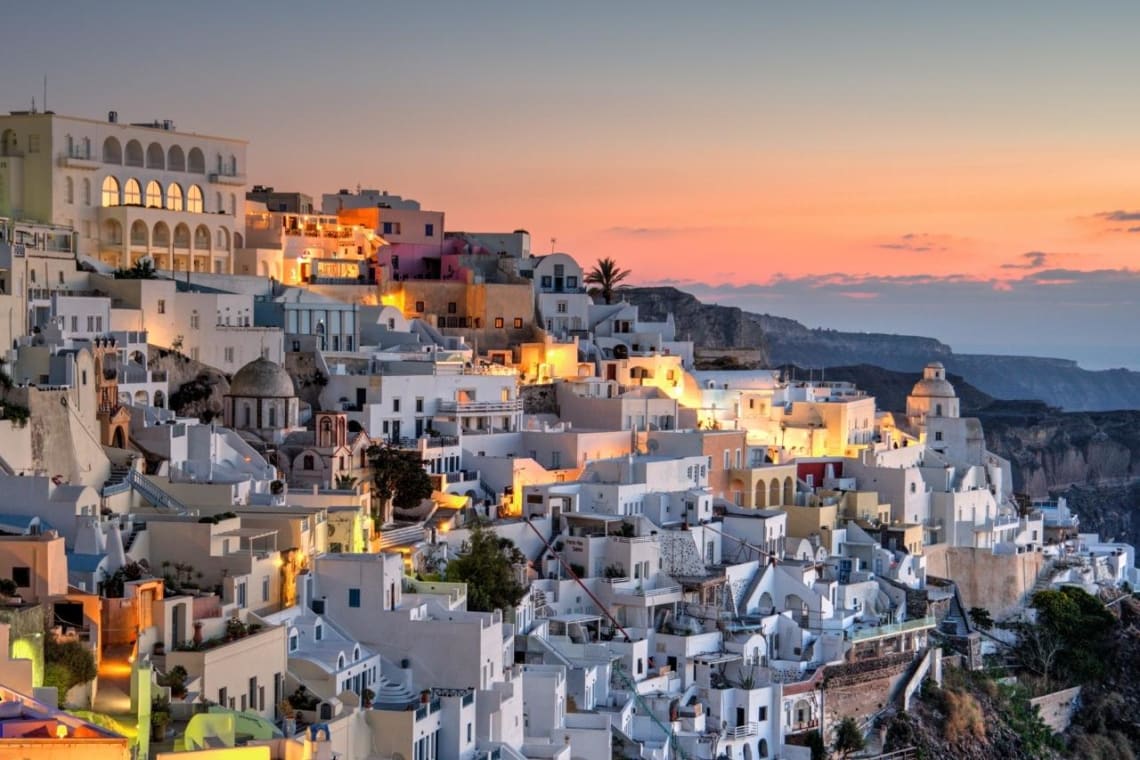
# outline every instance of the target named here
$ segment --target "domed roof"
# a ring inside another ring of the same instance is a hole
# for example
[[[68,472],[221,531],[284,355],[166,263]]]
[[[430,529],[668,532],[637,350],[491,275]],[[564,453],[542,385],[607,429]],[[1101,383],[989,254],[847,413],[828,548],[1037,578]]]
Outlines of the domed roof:
[[[925,377],[915,384],[910,395],[917,397],[932,397],[949,398],[956,397],[956,392],[952,384],[945,379],[929,377]]]
[[[263,357],[243,366],[233,377],[230,384],[230,395],[240,397],[269,398],[292,397],[296,395],[293,379],[283,367]]]

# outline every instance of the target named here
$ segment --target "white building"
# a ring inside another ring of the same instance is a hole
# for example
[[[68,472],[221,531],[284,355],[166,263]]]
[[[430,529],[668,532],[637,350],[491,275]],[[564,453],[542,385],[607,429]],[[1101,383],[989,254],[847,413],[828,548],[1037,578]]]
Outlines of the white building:
[[[77,252],[116,267],[129,267],[146,255],[153,259],[157,268],[182,271],[231,272],[231,252],[241,231],[239,198],[245,185],[246,141],[177,131],[171,121],[132,124],[121,123],[113,111],[105,121],[33,112],[14,112],[0,119],[0,215],[70,226],[77,231]]]

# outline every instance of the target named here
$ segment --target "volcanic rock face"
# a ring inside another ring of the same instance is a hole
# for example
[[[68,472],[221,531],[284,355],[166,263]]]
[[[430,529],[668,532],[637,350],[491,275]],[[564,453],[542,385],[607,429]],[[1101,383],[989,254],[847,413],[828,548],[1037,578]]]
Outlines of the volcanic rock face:
[[[794,364],[807,369],[868,364],[899,371],[918,372],[930,361],[941,361],[949,371],[963,376],[971,383],[992,397],[1014,399],[1039,399],[1051,406],[1074,411],[1094,411],[1140,408],[1140,373],[1122,369],[1099,371],[1084,370],[1071,360],[1052,358],[955,354],[949,345],[928,337],[874,333],[860,333],[823,329],[810,329],[792,319],[750,313],[737,308],[704,304],[689,294],[670,287],[622,289],[621,296],[638,307],[647,318],[657,320],[673,312],[679,338],[692,340],[699,349],[764,348],[769,366]]]
[[[1128,411],[1105,413],[1060,413],[1053,411],[1020,419],[1000,416],[988,416],[984,411],[980,414],[985,428],[988,448],[1013,462],[1015,489],[1037,497],[1074,486],[1108,486],[1124,484],[1140,477],[1140,411]]]

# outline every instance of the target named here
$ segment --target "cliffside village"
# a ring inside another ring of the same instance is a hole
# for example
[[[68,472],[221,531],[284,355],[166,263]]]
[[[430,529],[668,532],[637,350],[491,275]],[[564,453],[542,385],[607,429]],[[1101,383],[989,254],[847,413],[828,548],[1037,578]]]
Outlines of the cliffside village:
[[[201,756],[265,760],[542,760],[810,758],[803,737],[853,717],[865,731],[885,712],[905,708],[925,679],[939,679],[945,661],[976,668],[997,634],[977,630],[968,611],[982,607],[998,620],[1020,615],[1030,592],[1054,584],[1137,586],[1134,548],[1083,533],[1063,502],[1033,503],[1014,497],[1010,463],[987,451],[980,422],[963,416],[942,365],[932,362],[913,386],[904,415],[877,409],[875,399],[849,383],[794,381],[776,371],[697,371],[693,346],[671,321],[647,321],[616,292],[588,293],[591,263],[562,252],[535,253],[528,233],[449,230],[444,214],[397,195],[361,188],[311,196],[247,185],[245,140],[181,132],[175,125],[16,112],[0,118],[0,381],[0,745],[71,747],[90,758]],[[486,530],[518,549],[504,552],[522,596],[510,609],[469,610],[473,584],[440,580]],[[377,447],[413,453],[431,478],[431,496],[401,508],[376,488],[371,456]],[[68,644],[91,652],[96,677],[63,684],[47,651]],[[227,380],[217,413],[182,417],[175,409],[209,407],[209,369]]]

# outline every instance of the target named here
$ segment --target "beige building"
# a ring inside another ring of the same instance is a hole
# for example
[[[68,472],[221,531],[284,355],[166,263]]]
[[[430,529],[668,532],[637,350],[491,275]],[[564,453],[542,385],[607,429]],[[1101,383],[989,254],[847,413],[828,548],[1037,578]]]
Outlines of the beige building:
[[[254,326],[254,299],[251,295],[210,292],[179,292],[173,280],[129,280],[91,274],[91,285],[110,296],[123,306],[112,309],[112,325],[115,330],[147,331],[149,341],[154,345],[173,348],[192,359],[232,374],[260,357],[280,364],[284,358],[284,334],[280,328]]]
[[[116,112],[110,112],[106,121],[34,112],[14,112],[0,118],[0,215],[68,226],[77,230],[77,252],[116,267],[129,267],[145,255],[153,259],[157,268],[182,271],[231,272],[231,251],[240,240],[239,199],[245,185],[245,141],[177,131],[171,121],[134,124],[121,123]]]

